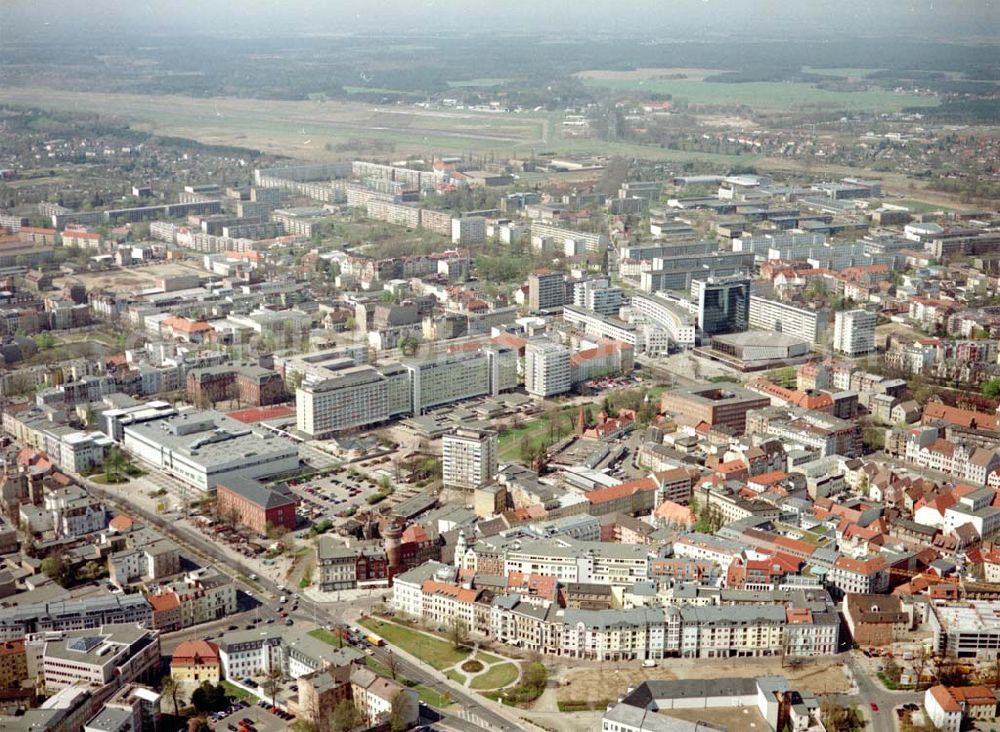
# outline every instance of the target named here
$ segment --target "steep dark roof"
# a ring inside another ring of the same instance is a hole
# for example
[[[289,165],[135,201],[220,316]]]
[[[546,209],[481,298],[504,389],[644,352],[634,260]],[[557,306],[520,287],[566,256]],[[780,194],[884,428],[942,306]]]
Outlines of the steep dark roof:
[[[297,503],[296,499],[286,488],[274,489],[268,488],[258,481],[239,477],[230,477],[218,485],[242,497],[264,509],[271,509]]]

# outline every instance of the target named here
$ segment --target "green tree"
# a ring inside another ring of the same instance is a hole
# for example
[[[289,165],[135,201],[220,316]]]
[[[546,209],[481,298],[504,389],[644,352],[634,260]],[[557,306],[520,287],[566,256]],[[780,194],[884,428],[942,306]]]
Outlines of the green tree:
[[[117,446],[112,446],[105,457],[104,465],[105,471],[105,478],[108,483],[115,483],[121,481],[126,465],[126,461],[123,453]]]
[[[177,714],[179,709],[177,696],[179,691],[177,682],[170,674],[163,677],[161,684],[161,691],[163,696],[170,699],[172,701],[173,713]]]
[[[281,687],[282,675],[280,671],[276,670],[272,670],[267,676],[262,684],[262,689],[266,695],[270,696],[272,705],[275,703],[275,696],[277,692]]]
[[[408,690],[401,690],[392,698],[389,722],[391,732],[402,732],[409,728],[411,721],[417,718],[417,711],[415,707],[414,694]]]
[[[195,710],[202,714],[215,711],[220,711],[228,707],[228,702],[223,687],[214,685],[207,681],[203,681],[201,685],[192,692],[191,699],[191,703]]]
[[[995,379],[990,379],[984,382],[981,388],[982,395],[992,399],[1000,398],[1000,378],[993,378]]]
[[[469,639],[468,628],[465,622],[458,618],[454,618],[448,627],[448,637],[455,649],[459,649],[468,644]]]
[[[334,710],[332,718],[332,725],[334,732],[348,732],[358,726],[362,721],[360,715],[351,699],[344,699],[338,704]]]
[[[71,577],[71,569],[69,565],[61,554],[56,554],[42,559],[41,566],[42,573],[60,585],[64,587],[69,584]]]

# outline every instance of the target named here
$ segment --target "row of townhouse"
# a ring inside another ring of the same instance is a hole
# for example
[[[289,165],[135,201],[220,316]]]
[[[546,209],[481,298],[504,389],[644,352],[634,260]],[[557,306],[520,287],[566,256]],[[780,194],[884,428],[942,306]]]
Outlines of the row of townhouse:
[[[944,473],[976,485],[985,485],[989,475],[1000,466],[1000,455],[994,450],[958,441],[954,441],[943,438],[938,427],[932,426],[911,428],[906,434],[905,460],[919,467]]]
[[[619,661],[673,657],[700,658],[758,657],[787,654],[806,657],[835,654],[839,643],[839,617],[835,610],[820,602],[799,604],[776,602],[770,605],[751,604],[718,606],[646,607],[592,610],[560,607],[554,603],[517,594],[495,596],[489,590],[455,585],[435,579],[424,579],[433,565],[401,574],[394,583],[391,604],[398,612],[410,614],[418,607],[424,622],[449,624],[458,619],[472,631],[494,640],[538,653],[578,659]]]

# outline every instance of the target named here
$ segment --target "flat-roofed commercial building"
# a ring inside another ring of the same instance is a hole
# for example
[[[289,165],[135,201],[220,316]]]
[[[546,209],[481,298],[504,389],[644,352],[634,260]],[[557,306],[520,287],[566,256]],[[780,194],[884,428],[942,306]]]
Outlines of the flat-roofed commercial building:
[[[147,676],[160,667],[160,645],[158,633],[137,625],[118,624],[101,626],[100,628],[69,632],[63,639],[49,641],[45,645],[42,659],[45,684],[48,689],[57,690],[81,683],[102,687],[114,681],[116,687]]]
[[[177,478],[201,491],[211,492],[217,484],[235,476],[258,479],[297,470],[299,466],[298,447],[269,433],[261,433],[218,412],[207,410],[189,410],[139,423],[134,423],[124,427],[122,444],[125,449],[142,461]]]
[[[711,426],[719,426],[731,428],[737,434],[742,434],[746,428],[746,415],[749,410],[765,408],[770,405],[770,399],[739,387],[726,384],[722,386],[701,386],[673,389],[664,393],[661,399],[661,408],[668,413],[683,417],[694,423],[704,422]]]

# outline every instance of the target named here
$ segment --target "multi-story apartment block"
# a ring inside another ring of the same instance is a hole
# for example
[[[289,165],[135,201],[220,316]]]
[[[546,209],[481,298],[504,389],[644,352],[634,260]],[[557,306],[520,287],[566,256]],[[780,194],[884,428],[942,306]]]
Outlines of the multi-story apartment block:
[[[827,338],[828,316],[827,310],[817,310],[751,294],[749,306],[749,327],[776,331],[797,337],[814,344],[823,344]]]
[[[561,307],[566,304],[566,288],[564,275],[560,272],[543,269],[538,269],[528,275],[528,308],[534,312]]]
[[[631,306],[634,311],[658,327],[666,331],[672,344],[679,348],[685,349],[695,347],[697,340],[697,325],[691,314],[676,304],[656,295],[635,293],[631,300]]]
[[[444,435],[442,439],[443,467],[443,481],[445,485],[469,489],[479,488],[493,481],[498,468],[498,432],[491,430],[483,430],[468,428],[459,428]]]
[[[525,348],[525,386],[529,394],[545,397],[567,392],[572,386],[572,375],[570,351],[562,345],[546,341],[528,342]]]
[[[887,592],[889,587],[889,566],[887,560],[878,554],[864,559],[856,559],[845,556],[838,557],[827,575],[826,583],[841,593],[848,594],[881,594]]]
[[[875,334],[876,318],[875,314],[864,310],[852,310],[835,312],[833,350],[852,358],[870,353],[875,350]]]

